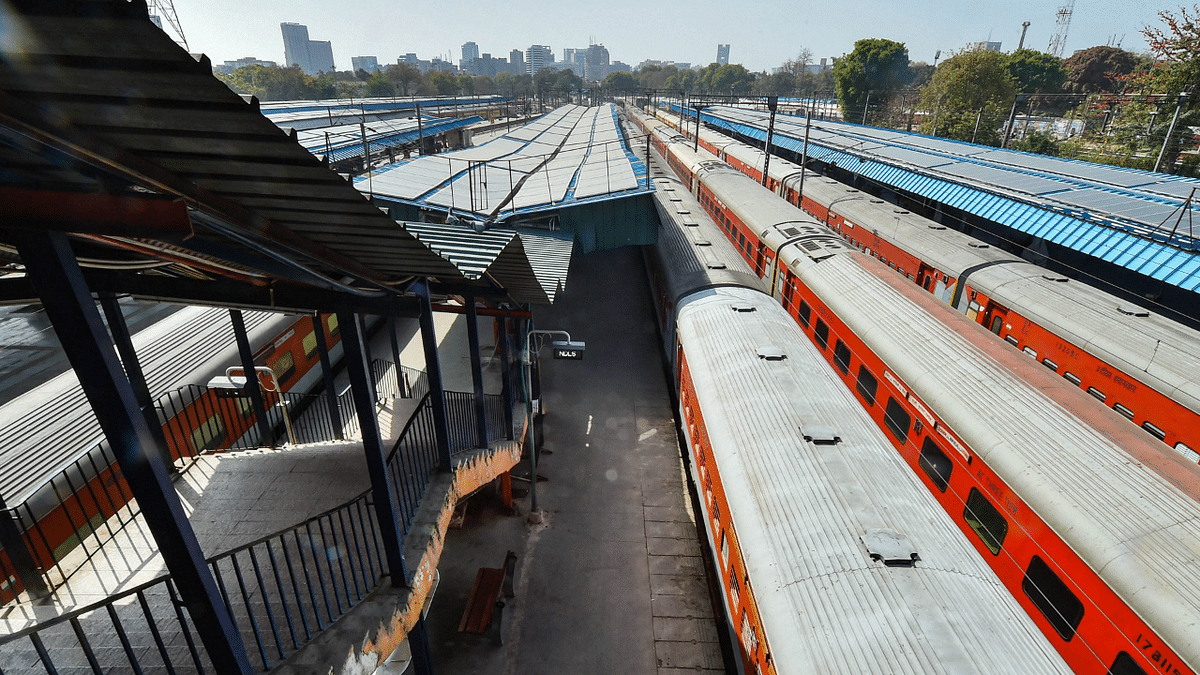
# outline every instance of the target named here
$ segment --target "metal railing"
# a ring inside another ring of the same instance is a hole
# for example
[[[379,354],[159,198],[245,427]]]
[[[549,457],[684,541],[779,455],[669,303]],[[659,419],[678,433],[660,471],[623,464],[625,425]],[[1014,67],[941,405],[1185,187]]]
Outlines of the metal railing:
[[[265,672],[298,650],[362,600],[388,572],[369,497],[367,492],[347,503],[296,525],[207,560],[209,566],[252,660]],[[124,592],[0,638],[0,673],[60,673],[73,671],[155,673],[215,673],[170,577],[164,575]]]
[[[59,562],[80,546],[85,560],[91,560],[97,551],[140,513],[107,441],[102,441],[36,489],[20,504],[0,509],[0,516],[16,525],[48,589],[61,584],[70,574]],[[205,454],[262,447],[251,402],[240,390],[214,389],[199,385],[186,385],[159,397],[154,404],[176,467],[181,469]],[[288,425],[297,445],[355,437],[360,431],[349,390],[337,398],[341,425],[335,424],[326,395],[266,392],[265,397],[275,439],[284,438]],[[429,391],[425,372],[404,366],[398,371],[392,361],[374,360],[371,365],[378,403]],[[0,547],[0,603],[9,603],[25,590],[14,564]]]

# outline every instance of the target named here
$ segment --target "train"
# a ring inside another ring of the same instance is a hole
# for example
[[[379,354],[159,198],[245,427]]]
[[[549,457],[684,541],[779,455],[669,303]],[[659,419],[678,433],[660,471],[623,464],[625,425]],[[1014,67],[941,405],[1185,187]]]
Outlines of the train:
[[[900,455],[1076,673],[1195,673],[1200,660],[1195,628],[1200,621],[1200,469],[1110,409],[1095,405],[1092,397],[1038,363],[996,341],[985,327],[956,311],[747,176],[711,156],[694,152],[690,141],[658,122],[643,118],[655,147],[667,151],[667,164],[745,258],[744,231],[754,232],[779,258],[779,272],[768,291],[799,327],[801,337],[815,346]]]
[[[100,435],[77,390],[63,393],[62,406],[40,409],[36,418],[28,421],[36,428],[22,431],[36,445],[45,476],[42,483],[20,487],[20,503],[9,503],[5,515],[20,523],[26,543],[44,573],[48,573],[104,522],[125,508],[132,496],[105,441],[80,449],[78,439]],[[215,386],[189,385],[167,392],[156,401],[156,411],[171,456],[178,465],[204,454],[257,443],[256,414],[243,391]],[[204,383],[216,372],[244,378],[239,362],[218,364],[232,369],[213,371],[211,361],[232,344],[225,310],[190,308],[146,329],[156,333],[153,342],[142,350],[143,369],[153,377],[152,387],[198,372]],[[272,371],[258,374],[271,427],[282,427],[284,414],[279,405],[281,393],[310,393],[319,387],[323,376],[312,317],[284,317],[253,311],[246,316],[248,326],[270,336],[254,355],[255,363]],[[12,601],[25,590],[6,552],[0,549],[0,602]],[[323,336],[333,363],[340,361],[342,348],[336,315],[322,315]]]
[[[804,178],[802,199],[800,165],[772,155],[766,185],[778,195],[828,225],[844,239],[990,331],[1174,449],[1193,463],[1200,459],[1200,332],[1177,322],[958,231],[810,170]],[[698,144],[756,181],[762,182],[765,152],[714,131],[702,130]],[[738,236],[746,239],[743,253],[762,277],[775,272],[774,251],[752,230],[739,227]],[[675,127],[677,118],[663,114],[660,120]]]
[[[796,325],[677,179],[654,177],[656,204],[662,224],[658,245],[645,248],[647,268],[677,399],[689,474],[696,493],[713,571],[717,572],[726,623],[740,672],[773,675],[820,673],[1068,673],[1070,668],[917,478]]]

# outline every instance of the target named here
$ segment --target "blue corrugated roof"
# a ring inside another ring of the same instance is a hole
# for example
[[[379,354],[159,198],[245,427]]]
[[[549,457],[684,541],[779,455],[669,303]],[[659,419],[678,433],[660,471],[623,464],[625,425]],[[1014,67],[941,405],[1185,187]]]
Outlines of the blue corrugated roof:
[[[1118,225],[1096,222],[1074,214],[1061,212],[920,173],[910,169],[862,158],[849,153],[815,144],[810,140],[807,155],[826,163],[835,163],[839,167],[895,189],[922,196],[1016,230],[1026,233],[1190,291],[1200,290],[1200,257],[1193,252],[1169,245],[1167,234],[1139,231],[1137,236]],[[713,126],[727,129],[760,141],[765,139],[765,132],[758,127],[724,119],[708,113],[702,113],[702,119]],[[777,133],[773,138],[774,145],[799,153],[803,152],[803,139]]]
[[[430,136],[465,127],[483,121],[482,117],[474,116],[464,119],[435,120],[431,118],[429,122],[425,122],[422,129],[415,128],[394,133],[384,133],[376,135],[369,135],[369,142],[373,151],[382,148],[402,146],[418,140],[421,135]],[[325,143],[312,144],[306,148],[316,156],[329,156],[330,161],[339,161],[364,155],[360,129],[350,124],[339,136],[339,141],[329,143],[328,148]]]

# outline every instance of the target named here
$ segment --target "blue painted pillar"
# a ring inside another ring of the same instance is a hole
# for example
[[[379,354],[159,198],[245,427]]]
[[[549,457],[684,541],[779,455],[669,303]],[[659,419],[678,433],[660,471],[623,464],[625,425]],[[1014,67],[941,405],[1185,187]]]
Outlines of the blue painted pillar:
[[[434,675],[434,670],[432,660],[432,652],[425,619],[423,615],[418,617],[417,621],[413,628],[408,635],[409,645],[413,660],[414,671],[418,675]]]
[[[414,289],[420,301],[420,315],[419,319],[426,364],[426,370],[429,387],[429,394],[434,416],[435,435],[438,448],[439,465],[440,471],[447,472],[453,469],[449,437],[449,427],[445,395],[437,346],[437,340],[429,291],[428,282],[424,281],[414,285]]]
[[[322,370],[328,409],[333,432],[337,439],[344,439],[343,428],[344,424],[341,414],[330,355],[322,316],[318,314],[311,317],[317,344],[317,349]]]
[[[146,521],[216,672],[250,675],[254,672],[238,629],[228,611],[161,459],[150,449],[155,443],[112,345],[65,234],[42,231],[10,232],[11,236],[67,356]]]
[[[510,319],[502,317],[497,319],[499,323],[499,337],[500,343],[498,347],[501,363],[502,387],[502,395],[504,410],[505,438],[509,440],[514,440],[514,410],[515,398],[513,388],[511,364],[510,360],[511,348],[511,340],[509,334]]]
[[[395,495],[391,487],[386,462],[386,450],[380,433],[376,411],[376,397],[368,366],[359,323],[350,311],[338,311],[344,354],[344,360],[351,383],[351,391],[360,426],[369,477],[371,483],[376,516],[393,586],[404,586],[408,582],[402,547],[402,537]]]
[[[232,309],[229,312],[242,365],[246,378],[244,389],[249,396],[255,413],[260,438],[259,443],[275,447],[274,436],[271,423],[268,417],[265,402],[256,370],[252,351],[250,345],[243,315],[240,310]]]
[[[469,352],[473,385],[476,428],[476,447],[488,448],[486,409],[486,402],[482,370],[478,324],[478,320],[474,296],[464,296],[467,311],[466,315],[468,331]]]

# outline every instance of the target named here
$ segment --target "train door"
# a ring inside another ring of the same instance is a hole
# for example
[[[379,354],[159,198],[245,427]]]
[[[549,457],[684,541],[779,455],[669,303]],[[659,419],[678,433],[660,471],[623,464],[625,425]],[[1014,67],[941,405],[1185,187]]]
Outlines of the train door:
[[[757,275],[761,278],[765,275],[765,245],[760,241],[757,247],[755,256],[754,269]]]
[[[999,336],[1002,332],[1008,309],[989,301],[984,316],[984,320],[979,323],[987,327],[990,331]]]

